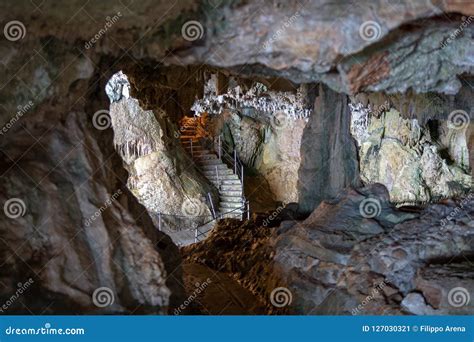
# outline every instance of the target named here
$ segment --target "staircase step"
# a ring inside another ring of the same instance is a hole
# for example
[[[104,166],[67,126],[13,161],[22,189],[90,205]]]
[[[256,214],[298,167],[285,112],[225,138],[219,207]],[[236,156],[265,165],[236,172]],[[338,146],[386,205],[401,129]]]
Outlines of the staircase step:
[[[240,180],[228,179],[222,179],[220,178],[218,182],[217,179],[210,179],[211,183],[213,183],[216,187],[226,185],[235,185],[241,187],[241,183]]]
[[[237,175],[233,174],[234,173],[228,174],[230,173],[224,174],[221,175],[219,172],[219,180],[225,180],[238,181],[240,184],[240,180]],[[214,180],[217,180],[217,176],[214,174],[215,175],[209,175],[211,176],[207,178],[212,181]]]
[[[222,184],[241,184],[241,182],[236,175],[230,174],[222,174],[224,175],[219,174],[219,178],[218,179],[215,175],[207,176],[207,179],[211,181],[211,182],[215,182],[219,181],[221,185]]]
[[[206,155],[207,154],[211,154],[209,150],[203,149],[203,147],[199,145],[197,146],[193,146],[193,151],[196,151],[196,156]],[[190,148],[189,149],[190,151]]]
[[[221,213],[221,218],[230,218],[237,219],[241,220],[242,219],[242,215],[243,213],[237,211],[235,212],[226,213],[226,212]]]
[[[215,158],[196,158],[198,163],[204,166],[205,165],[226,165],[222,163],[222,161],[215,156],[213,157]]]
[[[191,150],[192,150],[193,156],[199,156],[206,150],[203,150],[201,146],[193,146],[193,148],[192,149],[189,147],[185,146],[186,151],[190,154],[191,154]]]
[[[229,203],[239,204],[239,206],[242,206],[242,197],[240,196],[234,197],[236,196],[225,196],[221,195],[220,197],[221,203],[220,201],[220,206],[227,206],[224,204]]]
[[[219,194],[222,196],[226,196],[233,197],[233,196],[238,197],[242,197],[242,191],[240,190],[236,191],[224,190],[219,190]]]
[[[199,151],[203,151],[203,147],[200,144],[196,143],[197,144],[193,144],[191,148],[191,145],[189,144],[182,144],[184,148],[185,148],[189,151],[190,151],[192,147],[193,152],[194,150]]]
[[[214,170],[215,171],[216,166],[219,172],[222,170],[229,170],[228,166],[227,165],[220,162],[217,164],[203,164],[201,165],[201,169],[204,171],[210,170]]]
[[[201,154],[195,157],[196,160],[199,161],[209,160],[218,159],[216,155],[214,154]]]
[[[234,213],[241,213],[244,211],[238,207],[219,207],[219,213],[233,212]]]
[[[223,191],[240,191],[242,190],[242,186],[240,182],[240,180],[238,183],[230,184],[225,184],[227,183],[222,184],[221,189]]]
[[[219,177],[217,175],[216,171],[212,169],[208,169],[206,170],[202,170],[203,174],[209,179],[213,179],[217,180],[217,178],[222,178],[220,177],[225,178],[225,176],[233,175],[233,171],[229,169],[220,169],[218,173],[219,173]]]
[[[219,207],[224,209],[229,210],[229,208],[234,209],[239,208],[243,208],[243,207],[242,203],[238,202],[221,202],[220,204],[219,202]]]
[[[225,215],[230,215],[241,216],[243,213],[243,211],[239,209],[221,208],[220,207],[219,212],[222,216],[226,217],[230,217],[229,216],[223,216]]]
[[[191,142],[189,138],[183,139],[182,137],[181,140],[181,144],[186,146],[190,146],[191,144]],[[193,144],[191,145],[196,146],[200,146],[199,142],[197,138],[193,138],[192,141],[193,139]]]

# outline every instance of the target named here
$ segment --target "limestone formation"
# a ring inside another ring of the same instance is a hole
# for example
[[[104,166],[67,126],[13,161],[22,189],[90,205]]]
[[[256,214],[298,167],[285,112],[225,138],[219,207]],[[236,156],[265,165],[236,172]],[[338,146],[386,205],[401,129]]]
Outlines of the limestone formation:
[[[130,85],[127,78],[123,73],[119,72],[113,76],[107,84],[106,91],[111,101],[110,108],[111,123],[114,133],[114,144],[115,148],[124,161],[124,165],[129,173],[127,185],[132,192],[147,209],[161,229],[174,238],[175,242],[180,244],[194,240],[194,228],[213,220],[210,208],[209,195],[215,198],[215,190],[195,168],[194,164],[178,144],[174,145],[169,143],[170,137],[166,136],[159,120],[165,125],[164,113],[141,109],[138,99],[129,96]],[[186,239],[183,235],[190,236]]]
[[[312,111],[307,102],[308,94],[307,85],[300,85],[296,93],[276,91],[268,90],[266,86],[257,82],[247,91],[243,90],[241,85],[237,84],[229,88],[225,94],[217,94],[217,76],[211,75],[204,88],[204,97],[195,101],[191,108],[198,116],[205,112],[214,115],[222,114],[224,110],[245,111],[254,110],[254,115],[267,116],[272,120],[286,120],[305,119],[309,117]],[[229,84],[235,84],[237,80],[231,79]]]
[[[466,146],[465,127],[461,129],[450,124],[439,125],[444,129],[438,131],[441,137],[439,143],[433,140],[428,129],[420,126],[417,119],[404,119],[398,111],[393,108],[387,108],[378,114],[370,104],[366,106],[361,102],[349,104],[351,111],[351,132],[358,144],[360,167],[360,177],[365,184],[382,183],[388,188],[392,202],[401,205],[425,203],[462,195],[472,187],[472,179],[468,171],[468,154]],[[443,158],[440,151],[443,147],[443,142],[447,148],[447,152],[454,164],[447,164],[451,161]]]

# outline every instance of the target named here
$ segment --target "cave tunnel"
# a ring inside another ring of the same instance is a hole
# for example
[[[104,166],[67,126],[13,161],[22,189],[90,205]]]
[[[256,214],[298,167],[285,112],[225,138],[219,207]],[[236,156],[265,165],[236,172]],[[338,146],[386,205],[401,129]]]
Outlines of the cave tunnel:
[[[58,12],[52,4],[41,4],[42,15],[6,0],[0,7],[9,19],[0,46],[4,78],[1,83],[0,200],[4,215],[0,216],[0,291],[1,313],[14,314],[304,315],[473,315],[474,210],[473,183],[474,144],[473,112],[473,6],[445,5],[441,10],[428,2],[414,5],[404,0],[383,8],[377,0],[369,6],[317,0],[302,4],[275,1],[263,6],[253,1],[187,1],[171,6],[164,1],[127,4],[108,1],[73,5]],[[463,303],[453,305],[454,290]],[[20,36],[8,30],[15,24]]]

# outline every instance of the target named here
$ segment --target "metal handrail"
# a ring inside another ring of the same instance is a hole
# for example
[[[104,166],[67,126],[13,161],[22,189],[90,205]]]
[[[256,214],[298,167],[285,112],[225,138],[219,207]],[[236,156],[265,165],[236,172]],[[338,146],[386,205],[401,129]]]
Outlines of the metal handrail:
[[[218,141],[218,151],[219,159],[223,160],[227,160],[231,165],[234,172],[242,181],[243,186],[243,181],[244,171],[243,164],[238,157],[236,149],[232,147],[222,139],[222,134],[217,137]],[[232,155],[227,151],[232,150]]]
[[[244,213],[245,211],[247,215],[247,220],[251,219],[250,218],[250,212],[249,201],[245,200],[242,205],[241,207],[235,208],[233,210],[225,212],[224,214],[220,214],[219,217],[221,219],[223,215],[227,214],[240,210],[244,209]],[[201,225],[194,228],[195,232],[195,244],[197,241],[198,237],[205,235],[206,232],[199,232],[199,228],[200,228],[218,219],[218,217],[214,219],[209,221]]]
[[[244,199],[241,206],[233,209],[224,213],[217,215],[211,219],[196,227],[185,229],[180,230],[183,231],[190,231],[194,230],[195,234],[195,243],[199,237],[205,235],[207,232],[200,232],[199,229],[207,225],[212,222],[222,218],[223,216],[236,211],[243,209],[242,215],[247,214],[247,220],[251,219],[250,218],[250,210],[249,201]],[[183,217],[187,219],[192,219],[194,216],[178,215],[171,215],[167,214],[157,213],[158,217],[158,228],[161,232],[163,223],[162,216],[168,216],[177,218],[179,217]],[[195,217],[211,217],[208,215],[200,215]]]
[[[214,219],[216,216],[216,214],[214,206],[211,195],[210,191],[208,194],[208,197],[210,204],[212,212]]]

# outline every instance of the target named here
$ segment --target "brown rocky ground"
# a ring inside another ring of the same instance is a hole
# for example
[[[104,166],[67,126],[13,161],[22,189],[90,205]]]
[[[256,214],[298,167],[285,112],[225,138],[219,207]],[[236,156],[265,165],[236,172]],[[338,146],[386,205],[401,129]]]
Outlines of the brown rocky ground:
[[[474,207],[472,196],[464,200],[448,201],[420,210],[395,209],[388,201],[388,193],[382,185],[375,185],[357,190],[347,188],[335,201],[323,202],[305,221],[285,220],[281,216],[265,226],[265,216],[254,216],[251,221],[241,223],[233,220],[222,221],[207,240],[182,250],[186,259],[229,274],[260,298],[266,305],[269,313],[332,314],[472,314],[474,310],[473,303],[469,301],[459,308],[449,304],[449,291],[456,287],[463,287],[472,293],[474,286],[474,279],[467,269],[472,268],[474,247],[474,227],[472,218]],[[281,287],[287,288],[291,301],[281,308],[271,304],[272,291]],[[377,206],[372,214],[362,211],[362,204],[369,200]],[[455,211],[453,218],[445,225],[442,220]]]
[[[191,300],[196,295],[196,299],[191,301],[191,314],[212,315],[257,315],[266,313],[265,307],[257,297],[224,272],[214,270],[202,264],[185,261],[183,264],[183,274],[185,289]],[[197,291],[200,287],[203,291]]]

